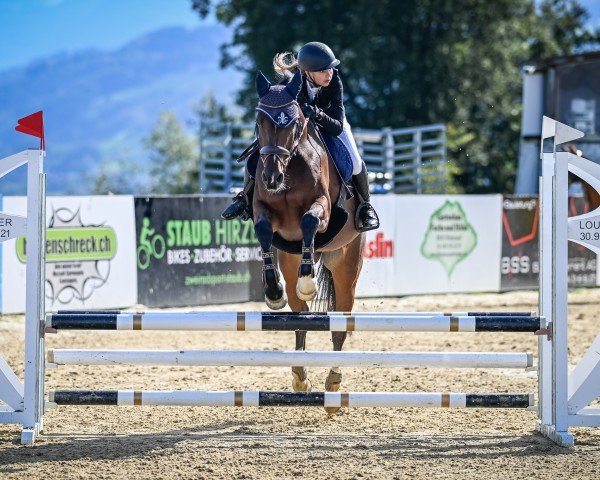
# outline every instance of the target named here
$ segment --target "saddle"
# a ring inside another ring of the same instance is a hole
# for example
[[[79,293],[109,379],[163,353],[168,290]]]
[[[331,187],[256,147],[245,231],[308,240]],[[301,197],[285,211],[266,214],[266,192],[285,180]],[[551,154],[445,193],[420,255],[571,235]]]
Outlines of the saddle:
[[[324,247],[331,243],[347,222],[350,213],[344,208],[346,200],[353,197],[353,189],[349,182],[352,175],[352,161],[348,152],[339,138],[322,134],[315,123],[311,121],[309,125],[314,128],[335,168],[336,173],[340,181],[340,192],[331,210],[330,218],[327,231],[316,234],[314,247],[316,250]],[[240,156],[236,161],[241,162],[246,161],[249,174],[254,179],[259,158],[260,158],[258,140],[255,140]],[[273,236],[273,247],[291,254],[302,254],[302,241],[288,241],[275,232]],[[249,209],[252,209],[253,188],[247,193]]]

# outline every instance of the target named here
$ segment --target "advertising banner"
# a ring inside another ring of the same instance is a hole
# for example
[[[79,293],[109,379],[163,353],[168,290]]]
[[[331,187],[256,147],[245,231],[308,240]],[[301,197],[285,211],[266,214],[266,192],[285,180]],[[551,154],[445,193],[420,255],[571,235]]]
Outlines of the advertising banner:
[[[239,220],[225,221],[220,218],[220,214],[230,202],[230,196],[174,196],[168,197],[135,197],[135,214],[137,247],[135,256],[138,275],[138,303],[150,306],[182,306],[262,300],[262,260],[260,248],[256,239],[252,222],[243,222]]]
[[[421,195],[419,196],[403,196],[398,199],[400,208],[398,231],[398,272],[400,280],[400,293],[407,294],[459,292],[498,291],[500,284],[500,268],[498,260],[501,247],[501,195]]]
[[[505,196],[503,202],[502,222],[503,226],[501,269],[502,278],[501,285],[502,290],[529,289],[537,289],[539,273],[539,212],[537,196]],[[597,255],[581,245],[569,242],[568,251],[569,256],[568,273],[569,287],[597,286]],[[589,205],[582,196],[571,196],[569,200],[569,216],[579,215],[589,211]]]
[[[538,279],[539,275],[539,237],[538,233],[539,225],[539,212],[537,196],[504,196],[502,214],[502,226],[501,290],[535,289],[539,287]]]
[[[133,207],[133,196],[89,196],[83,197],[71,196],[67,197],[48,197],[46,204],[46,272],[45,293],[47,310],[62,309],[93,309],[131,306],[137,302],[135,259],[135,237]],[[2,244],[1,309],[2,313],[16,313],[25,311],[25,265],[27,254],[27,246],[24,236]],[[26,197],[4,197],[3,208],[11,213],[26,215]]]
[[[498,291],[500,283],[500,267],[499,262],[501,243],[501,195],[386,195],[372,199],[381,217],[381,229],[368,233],[365,251],[365,271],[358,283],[358,296],[368,296],[399,295],[456,292]],[[375,258],[368,258],[371,248],[376,253]]]
[[[364,250],[363,268],[358,283],[356,293],[358,297],[391,296],[399,294],[399,285],[397,281],[396,257],[399,253],[396,245],[397,235],[396,227],[399,215],[397,195],[372,195],[371,202],[377,211],[380,219],[380,228],[376,230],[367,232]]]

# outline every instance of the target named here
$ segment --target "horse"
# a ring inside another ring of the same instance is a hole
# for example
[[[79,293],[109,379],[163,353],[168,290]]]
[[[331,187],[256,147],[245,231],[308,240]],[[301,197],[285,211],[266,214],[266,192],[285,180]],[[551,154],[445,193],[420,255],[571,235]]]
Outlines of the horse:
[[[256,83],[259,100],[257,108],[256,125],[260,159],[257,164],[252,205],[255,232],[262,250],[264,295],[267,306],[274,310],[282,309],[288,304],[293,312],[309,311],[307,302],[316,298],[319,283],[319,298],[328,311],[352,311],[354,304],[356,286],[362,266],[365,235],[354,228],[354,217],[358,202],[354,195],[344,199],[343,207],[350,214],[335,227],[339,232],[325,245],[315,247],[315,238],[327,237],[328,228],[332,228],[332,209],[345,187],[325,147],[313,121],[304,116],[297,100],[301,85],[300,71],[296,73],[287,85],[271,85],[262,72],[257,72]],[[292,386],[295,391],[310,391],[312,386],[304,366],[292,367]],[[331,367],[325,382],[325,391],[339,391],[342,375],[339,367]],[[301,247],[301,251],[293,253],[277,248],[277,264],[274,260],[274,239]],[[332,332],[333,350],[341,351],[348,332]],[[296,330],[296,350],[306,350],[306,332]],[[315,265],[320,259],[321,264],[315,280]],[[325,407],[330,415],[340,408]],[[280,271],[285,281],[285,291],[281,282]]]

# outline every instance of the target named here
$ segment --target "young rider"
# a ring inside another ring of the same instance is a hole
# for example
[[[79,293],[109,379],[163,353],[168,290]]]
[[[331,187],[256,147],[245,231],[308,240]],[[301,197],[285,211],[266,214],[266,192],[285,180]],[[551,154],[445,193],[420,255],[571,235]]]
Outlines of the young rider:
[[[309,42],[299,50],[297,62],[289,52],[276,55],[274,59],[275,70],[283,77],[291,78],[292,74],[299,68],[304,78],[298,101],[305,116],[314,120],[323,134],[339,137],[350,154],[353,163],[352,182],[358,194],[360,204],[358,208],[358,223],[356,227],[360,232],[378,228],[379,222],[378,217],[373,207],[369,202],[370,198],[368,179],[366,168],[361,158],[352,135],[350,126],[346,120],[343,99],[343,85],[336,67],[340,62],[328,46],[320,42]],[[247,208],[247,193],[251,187],[249,175],[247,173],[244,190],[234,198],[233,202],[222,214],[223,218],[230,219],[243,214]]]

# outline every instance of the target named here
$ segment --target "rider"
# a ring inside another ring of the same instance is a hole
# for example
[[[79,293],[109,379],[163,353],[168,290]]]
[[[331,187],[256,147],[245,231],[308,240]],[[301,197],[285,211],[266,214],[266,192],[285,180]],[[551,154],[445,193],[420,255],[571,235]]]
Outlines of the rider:
[[[350,154],[353,164],[352,181],[359,198],[357,231],[365,231],[375,229],[379,226],[378,216],[369,201],[370,197],[366,167],[357,149],[350,127],[345,117],[342,82],[336,67],[340,62],[328,46],[320,42],[311,42],[304,45],[300,50],[296,61],[291,53],[287,52],[276,55],[273,62],[276,71],[283,77],[289,79],[298,67],[304,77],[298,100],[305,117],[313,119],[323,134],[339,137]],[[246,172],[244,190],[235,197],[233,202],[221,215],[226,219],[231,219],[244,214],[248,207],[247,193],[252,187],[252,180]]]

